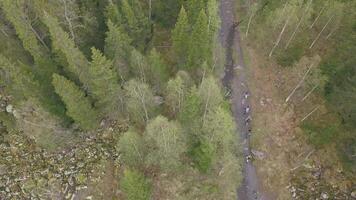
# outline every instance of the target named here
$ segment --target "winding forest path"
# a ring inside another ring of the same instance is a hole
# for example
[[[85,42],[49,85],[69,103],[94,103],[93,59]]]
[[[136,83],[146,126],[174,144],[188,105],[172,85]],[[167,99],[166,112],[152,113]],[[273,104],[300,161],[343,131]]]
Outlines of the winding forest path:
[[[234,0],[220,0],[220,16],[222,21],[220,33],[220,39],[223,46],[226,50],[226,59],[225,74],[223,80],[222,80],[225,87],[231,89],[231,100],[233,116],[234,116],[237,127],[237,131],[240,135],[243,147],[244,164],[242,173],[243,177],[243,181],[240,188],[238,188],[238,200],[246,200],[255,199],[266,200],[267,198],[263,195],[259,189],[258,179],[256,174],[256,170],[251,161],[247,162],[245,158],[251,154],[250,144],[250,140],[248,132],[249,127],[246,125],[245,120],[248,114],[244,114],[244,110],[249,103],[248,99],[244,101],[244,93],[248,91],[246,80],[245,64],[243,57],[243,52],[240,43],[240,33],[238,27],[235,29],[234,22],[235,17],[234,15],[235,9]],[[235,62],[233,58],[237,58],[236,64]]]

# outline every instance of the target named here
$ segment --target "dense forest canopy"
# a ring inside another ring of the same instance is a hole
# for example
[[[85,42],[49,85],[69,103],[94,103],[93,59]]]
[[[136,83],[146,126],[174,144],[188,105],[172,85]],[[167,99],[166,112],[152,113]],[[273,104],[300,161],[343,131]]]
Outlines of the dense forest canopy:
[[[231,199],[236,195],[235,190],[239,181],[239,165],[237,139],[234,134],[235,126],[227,103],[223,96],[224,92],[216,76],[223,66],[212,66],[219,55],[214,53],[218,43],[217,32],[220,26],[220,19],[218,13],[218,4],[217,0],[165,1],[115,0],[105,1],[93,0],[87,1],[67,0],[44,1],[40,0],[1,0],[0,32],[1,42],[0,56],[2,112],[0,116],[2,140],[12,144],[11,137],[27,137],[33,140],[37,146],[47,151],[56,153],[73,145],[86,145],[81,138],[92,137],[110,132],[112,139],[110,144],[120,156],[112,159],[120,163],[119,175],[116,181],[125,198],[134,200],[155,198],[159,195],[173,196],[177,199],[216,199],[219,195]],[[25,189],[24,195],[35,191],[37,197],[49,198],[48,193],[40,192],[42,185],[37,181]],[[169,50],[159,48],[162,43],[169,43]],[[73,177],[78,182],[83,181],[77,172]],[[170,181],[168,185],[159,186],[162,181]],[[50,188],[56,188],[55,183],[48,183]],[[159,32],[165,32],[165,37],[160,36]],[[158,173],[163,178],[157,179]]]
[[[6,187],[0,184],[0,199],[18,198],[27,199],[31,198],[46,199],[74,198],[77,191],[84,198],[141,200],[158,199],[236,199],[236,191],[242,179],[242,145],[245,141],[239,140],[226,89],[219,79],[224,75],[225,53],[219,42],[220,23],[219,0],[0,0],[0,183],[6,182]],[[356,57],[356,0],[240,0],[238,27],[244,42],[248,43],[270,62],[292,72],[301,71],[302,80],[285,99],[286,107],[314,110],[298,123],[308,143],[317,149],[334,148],[345,169],[345,174],[352,176],[355,172],[356,156]],[[321,106],[327,110],[322,114],[311,114]],[[80,192],[76,190],[90,188],[91,193]]]

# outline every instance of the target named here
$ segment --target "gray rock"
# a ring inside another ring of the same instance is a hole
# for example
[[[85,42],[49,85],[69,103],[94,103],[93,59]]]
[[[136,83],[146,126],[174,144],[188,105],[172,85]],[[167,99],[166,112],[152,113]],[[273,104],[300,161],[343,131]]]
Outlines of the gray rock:
[[[329,197],[327,193],[326,192],[322,192],[324,193],[321,193],[321,199],[325,199],[323,200],[329,199]]]
[[[12,113],[13,111],[13,106],[10,104],[6,106],[6,112],[8,113]]]
[[[351,192],[351,196],[352,198],[356,198],[356,190]]]

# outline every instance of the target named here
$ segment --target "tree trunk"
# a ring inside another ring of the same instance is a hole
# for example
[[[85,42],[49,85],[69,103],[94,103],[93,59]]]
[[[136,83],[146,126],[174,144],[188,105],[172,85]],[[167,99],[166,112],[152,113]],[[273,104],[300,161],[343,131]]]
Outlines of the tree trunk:
[[[312,0],[310,0],[310,1],[306,9],[305,10],[305,11],[302,15],[292,35],[288,41],[285,47],[285,49],[287,49],[289,45],[294,38],[305,16],[309,9],[311,4],[312,4]]]
[[[312,90],[311,90],[303,97],[302,101],[305,101],[303,100],[307,99],[307,97],[319,86],[317,85],[313,87]]]
[[[325,5],[320,11],[317,17],[313,22],[311,26],[309,27],[310,29],[313,28],[313,27],[317,21],[320,17],[322,13],[325,8]]]
[[[316,111],[319,107],[320,106],[318,106],[314,108],[309,114],[304,117],[301,121],[302,122],[305,120]]]
[[[250,14],[252,15],[250,15],[247,27],[246,34],[246,38],[248,35],[250,24],[251,22],[253,17],[253,13]]]
[[[309,49],[311,49],[319,38],[322,33],[330,22],[334,16],[335,15],[331,16],[327,22],[317,36],[310,46]]]
[[[286,99],[285,102],[287,103],[293,95],[297,89],[301,86],[304,81],[306,77],[310,71],[312,67],[312,64],[311,64],[308,69],[306,73],[304,75],[300,81],[290,94]]]
[[[269,54],[269,57],[271,57],[273,53],[273,52],[278,45],[281,39],[287,25],[289,21],[291,15],[289,15],[279,35],[276,42],[275,43],[271,50]]]

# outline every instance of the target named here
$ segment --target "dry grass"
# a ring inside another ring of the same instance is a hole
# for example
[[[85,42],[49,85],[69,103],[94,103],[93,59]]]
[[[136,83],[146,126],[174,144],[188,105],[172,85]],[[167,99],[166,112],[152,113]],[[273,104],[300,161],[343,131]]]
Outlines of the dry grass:
[[[252,94],[251,101],[253,109],[253,124],[252,145],[253,149],[265,152],[267,156],[265,159],[255,161],[259,177],[262,182],[262,186],[265,190],[270,192],[272,199],[291,199],[291,195],[287,187],[291,184],[291,178],[295,175],[299,176],[302,170],[308,167],[311,171],[319,166],[324,166],[325,170],[322,179],[328,184],[344,190],[350,186],[350,182],[344,175],[340,174],[342,168],[336,154],[333,146],[326,148],[314,150],[312,146],[308,145],[307,139],[300,126],[300,120],[313,109],[316,105],[320,106],[318,110],[310,116],[307,120],[315,120],[321,115],[325,115],[327,111],[320,96],[316,95],[312,95],[308,101],[300,102],[310,88],[307,87],[299,88],[288,104],[285,103],[285,99],[297,84],[305,71],[308,64],[312,61],[316,63],[319,61],[318,56],[311,59],[303,58],[294,68],[283,68],[279,66],[272,61],[267,59],[256,51],[244,44],[245,54],[249,63],[248,67],[249,81],[249,86]]]

